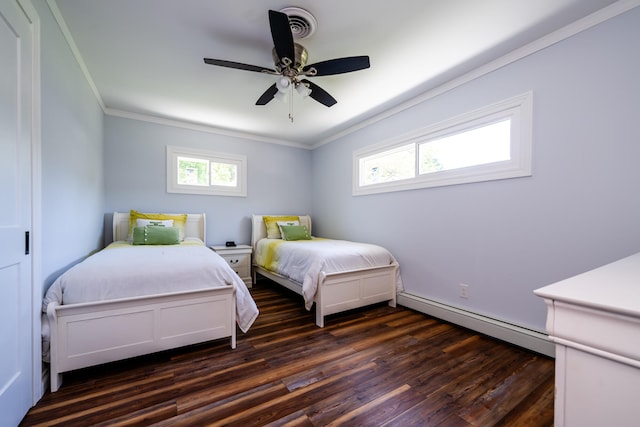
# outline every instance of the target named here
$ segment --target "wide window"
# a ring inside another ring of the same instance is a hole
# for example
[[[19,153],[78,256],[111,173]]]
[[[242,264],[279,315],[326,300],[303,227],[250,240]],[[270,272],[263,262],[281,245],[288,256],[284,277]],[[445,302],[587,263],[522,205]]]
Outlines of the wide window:
[[[531,175],[531,92],[527,94],[486,107],[400,137],[373,147],[368,147],[354,152],[354,195],[360,195],[510,178]]]
[[[246,186],[247,163],[246,156],[222,153],[179,147],[167,146],[167,191],[171,193],[205,194],[212,195],[240,196],[245,197],[247,193]]]

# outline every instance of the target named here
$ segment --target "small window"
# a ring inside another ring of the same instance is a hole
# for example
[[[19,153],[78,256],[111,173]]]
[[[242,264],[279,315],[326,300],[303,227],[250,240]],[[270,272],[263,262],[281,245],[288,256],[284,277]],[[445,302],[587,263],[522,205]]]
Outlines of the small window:
[[[374,147],[368,147],[354,152],[354,195],[359,195],[511,178],[531,175],[531,92],[524,95],[464,115],[401,137]]]
[[[167,146],[167,191],[171,193],[179,193],[234,196],[246,197],[247,193],[246,185],[247,163],[246,156],[213,152],[188,148]]]

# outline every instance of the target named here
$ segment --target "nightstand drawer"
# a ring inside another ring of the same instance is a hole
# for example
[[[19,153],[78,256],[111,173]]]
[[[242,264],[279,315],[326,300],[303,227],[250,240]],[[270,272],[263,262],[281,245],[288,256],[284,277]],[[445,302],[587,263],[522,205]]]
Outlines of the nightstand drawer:
[[[252,284],[251,275],[251,260],[252,248],[248,245],[240,245],[229,247],[218,245],[210,248],[220,255],[239,276],[245,283],[250,288]]]
[[[240,254],[222,255],[221,253],[222,258],[224,258],[231,267],[237,273],[242,277],[250,275],[250,254]]]

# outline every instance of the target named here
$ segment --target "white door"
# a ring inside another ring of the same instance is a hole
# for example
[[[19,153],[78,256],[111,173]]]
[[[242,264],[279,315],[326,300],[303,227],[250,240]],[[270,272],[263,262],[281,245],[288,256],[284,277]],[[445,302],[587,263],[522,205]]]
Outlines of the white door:
[[[28,232],[31,224],[31,180],[32,72],[32,53],[33,43],[31,26],[16,0],[1,0],[0,5],[0,316],[0,425],[5,426],[17,425],[31,406],[33,381],[32,362],[32,302],[31,257],[27,253]]]

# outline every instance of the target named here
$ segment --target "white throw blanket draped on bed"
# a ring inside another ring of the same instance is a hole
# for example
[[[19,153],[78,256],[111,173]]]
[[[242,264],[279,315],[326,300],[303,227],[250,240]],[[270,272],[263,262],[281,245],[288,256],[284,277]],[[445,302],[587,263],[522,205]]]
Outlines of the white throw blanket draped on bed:
[[[397,262],[391,253],[383,247],[371,244],[339,240],[316,238],[310,240],[288,241],[264,238],[257,241],[255,259],[257,265],[271,271],[275,272],[301,284],[306,307],[309,311],[313,304],[321,272],[328,273],[340,272],[378,266],[386,266]],[[403,290],[403,286],[398,268],[396,275],[396,288],[398,293]]]
[[[46,312],[47,306],[52,300],[60,304],[71,304],[168,293],[228,286],[235,287],[236,300],[237,321],[241,331],[245,332],[251,327],[258,314],[258,309],[245,284],[231,268],[224,259],[203,244],[189,244],[188,242],[178,245],[135,246],[125,242],[114,242],[105,249],[93,255],[70,269],[58,278],[47,291],[43,301],[43,312]]]

